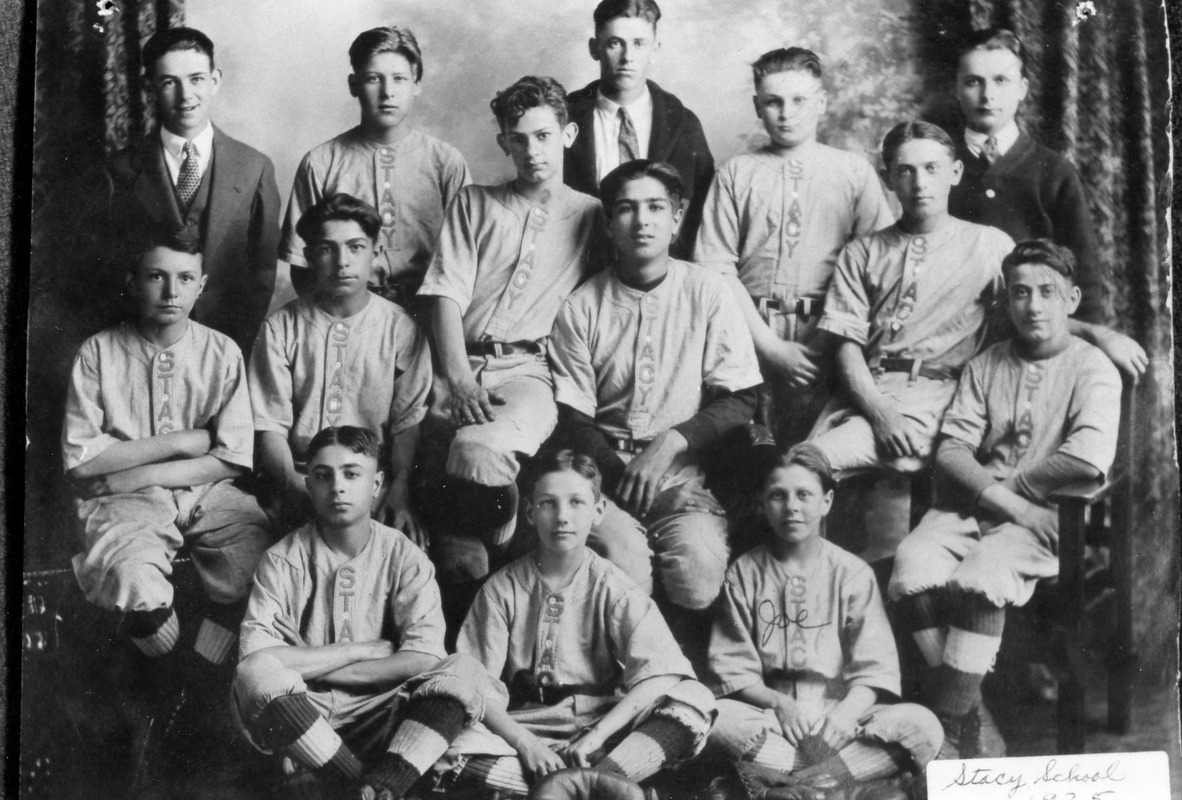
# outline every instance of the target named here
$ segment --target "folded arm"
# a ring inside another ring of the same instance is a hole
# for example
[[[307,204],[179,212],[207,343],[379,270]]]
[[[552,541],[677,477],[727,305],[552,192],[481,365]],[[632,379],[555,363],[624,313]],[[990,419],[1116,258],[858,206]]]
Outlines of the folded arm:
[[[201,457],[211,449],[211,437],[209,431],[202,429],[188,429],[145,438],[118,442],[107,448],[93,458],[79,465],[69,472],[74,479],[86,479],[160,462]]]

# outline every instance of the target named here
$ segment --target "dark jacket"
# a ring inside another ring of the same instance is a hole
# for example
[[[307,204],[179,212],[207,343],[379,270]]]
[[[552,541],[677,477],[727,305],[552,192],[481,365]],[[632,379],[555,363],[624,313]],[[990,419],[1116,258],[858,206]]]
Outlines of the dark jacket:
[[[675,258],[689,259],[701,217],[702,207],[714,173],[714,164],[700,121],[676,97],[649,80],[647,85],[652,97],[653,107],[652,127],[647,158],[668,163],[679,171],[684,182],[688,204],[678,238],[670,251]],[[599,81],[595,81],[582,89],[571,93],[567,97],[571,118],[580,128],[574,144],[565,151],[564,178],[566,184],[579,191],[598,196],[598,185],[594,147],[594,117]]]

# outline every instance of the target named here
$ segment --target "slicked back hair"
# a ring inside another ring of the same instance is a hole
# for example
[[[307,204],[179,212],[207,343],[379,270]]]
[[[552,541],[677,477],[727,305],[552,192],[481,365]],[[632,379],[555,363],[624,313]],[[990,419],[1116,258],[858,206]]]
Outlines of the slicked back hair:
[[[600,185],[600,196],[606,215],[609,219],[613,216],[612,209],[626,182],[646,177],[654,178],[664,185],[670,200],[675,208],[679,207],[685,194],[684,183],[677,169],[670,164],[644,159],[638,159],[621,164],[606,175]]]
[[[306,453],[307,462],[311,462],[319,451],[333,445],[339,445],[355,453],[368,456],[377,461],[379,457],[380,443],[378,435],[371,429],[362,427],[345,425],[325,428],[319,431],[310,441]]]
[[[819,58],[813,51],[798,47],[789,47],[776,49],[763,54],[752,64],[753,80],[757,89],[765,76],[786,72],[797,71],[807,72],[819,80],[823,80],[823,69]]]
[[[882,156],[884,164],[889,168],[902,145],[912,140],[929,140],[934,141],[944,146],[953,160],[957,159],[956,147],[950,135],[941,127],[931,123],[919,120],[914,120],[898,124],[890,130],[884,138],[882,146]]]
[[[532,496],[534,489],[543,476],[552,473],[568,471],[575,472],[588,480],[592,486],[594,498],[598,501],[602,493],[602,477],[597,465],[590,456],[570,449],[550,449],[540,452],[532,461],[529,472],[529,484],[527,497]]]
[[[961,43],[957,55],[958,63],[967,54],[978,49],[991,50],[1005,50],[1014,54],[1018,59],[1021,65],[1021,77],[1027,77],[1027,52],[1019,37],[1009,29],[997,27],[992,27],[973,31],[967,35]]]
[[[337,193],[323,198],[306,211],[296,224],[296,232],[306,242],[312,242],[321,231],[325,223],[332,221],[356,221],[371,242],[376,243],[382,227],[382,220],[377,210],[367,203],[351,195],[343,193]]]
[[[358,73],[374,55],[385,52],[395,53],[403,56],[411,66],[416,83],[421,81],[423,72],[422,55],[417,39],[409,28],[397,26],[384,26],[367,30],[356,37],[349,49],[349,59],[354,73]]]
[[[819,479],[823,492],[833,491],[836,487],[836,482],[827,458],[821,450],[811,443],[805,442],[794,446],[785,454],[778,459],[765,478],[764,486],[776,470],[793,466],[799,466],[815,474]]]
[[[209,58],[211,72],[215,64],[213,42],[207,35],[196,29],[187,27],[175,27],[157,31],[145,44],[141,52],[141,63],[149,77],[154,75],[156,64],[166,53],[178,51],[191,50],[202,53]]]
[[[593,12],[593,21],[597,32],[610,21],[619,18],[641,18],[649,22],[655,30],[661,17],[661,12],[657,3],[653,0],[602,0]]]
[[[1065,277],[1069,282],[1074,283],[1075,269],[1075,259],[1072,251],[1045,238],[1039,238],[1018,243],[1013,250],[1003,259],[1001,267],[1003,274],[1007,276],[1010,270],[1025,264],[1037,264],[1045,266]]]

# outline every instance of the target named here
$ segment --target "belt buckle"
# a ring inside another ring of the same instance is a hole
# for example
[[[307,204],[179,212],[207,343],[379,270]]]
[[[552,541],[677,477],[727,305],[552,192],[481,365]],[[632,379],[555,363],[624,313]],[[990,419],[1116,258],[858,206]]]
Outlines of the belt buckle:
[[[500,358],[504,357],[504,350],[503,343],[498,341],[490,342],[493,357]]]
[[[920,371],[924,360],[920,358],[914,358],[913,360],[911,369],[909,375],[909,382],[915,383],[920,375]]]
[[[803,297],[796,300],[797,315],[802,319],[807,320],[815,314],[818,310],[819,302],[813,298]]]

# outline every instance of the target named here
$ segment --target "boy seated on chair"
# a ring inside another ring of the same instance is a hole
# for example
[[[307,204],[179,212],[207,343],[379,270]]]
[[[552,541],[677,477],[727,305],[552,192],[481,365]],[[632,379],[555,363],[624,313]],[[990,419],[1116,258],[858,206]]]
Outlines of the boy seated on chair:
[[[900,618],[935,674],[925,688],[925,702],[938,714],[946,732],[943,756],[969,758],[979,753],[981,683],[999,649],[1007,607],[1026,604],[1039,579],[1057,576],[1058,515],[1046,497],[1065,484],[1104,477],[1114,458],[1118,431],[1121,385],[1117,370],[1102,352],[1071,334],[1068,322],[1082,295],[1073,280],[1074,260],[1070,250],[1042,239],[1020,243],[1003,262],[1008,313],[1015,329],[1015,337],[995,345],[968,363],[942,425],[936,464],[941,483],[937,503],[899,546],[888,593],[897,602]]]
[[[250,742],[261,751],[284,756],[292,774],[338,787],[353,784],[362,800],[400,798],[441,755],[463,727],[481,719],[490,682],[479,664],[467,656],[445,656],[440,594],[429,559],[406,536],[371,519],[369,508],[383,485],[378,463],[379,438],[372,431],[350,425],[320,430],[308,445],[308,487],[315,517],[267,551],[259,565],[242,632],[239,663],[233,689],[232,705]]]

